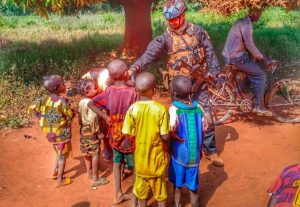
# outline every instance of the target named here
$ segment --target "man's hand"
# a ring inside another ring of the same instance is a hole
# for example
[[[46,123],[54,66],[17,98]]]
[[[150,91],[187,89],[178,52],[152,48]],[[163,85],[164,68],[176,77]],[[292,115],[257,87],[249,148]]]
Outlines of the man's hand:
[[[206,76],[208,78],[212,78],[210,79],[216,80],[217,77],[218,76],[210,72],[208,72]]]
[[[265,57],[264,60],[264,64],[265,68],[269,70],[272,69],[273,64],[277,61],[268,57]]]
[[[131,81],[130,85],[134,85],[136,76],[137,76],[137,73],[140,72],[140,66],[136,66],[138,65],[134,66],[131,66],[128,71],[128,75],[129,75]]]
[[[139,72],[140,72],[141,69],[140,66],[136,65],[137,66],[131,66],[129,69],[128,73],[130,77],[135,74]]]

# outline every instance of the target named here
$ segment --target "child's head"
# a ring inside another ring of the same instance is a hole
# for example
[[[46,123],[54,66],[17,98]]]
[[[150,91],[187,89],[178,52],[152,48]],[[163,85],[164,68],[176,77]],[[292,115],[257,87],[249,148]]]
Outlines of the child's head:
[[[98,91],[97,85],[93,79],[81,79],[78,84],[77,87],[77,91],[83,96],[90,98],[95,97],[93,96],[97,95],[97,91]]]
[[[117,59],[112,61],[111,61],[108,66],[109,75],[110,79],[114,80],[115,81],[123,80],[126,81],[128,80],[128,68],[126,64],[121,60]]]
[[[45,89],[50,93],[55,93],[57,94],[66,92],[66,87],[64,83],[63,78],[59,75],[48,75],[43,77],[44,81],[44,83],[43,84]]]
[[[184,99],[189,97],[192,92],[192,82],[191,78],[182,75],[178,75],[173,78],[171,82],[171,93],[173,98],[175,97],[179,98],[183,98]]]
[[[154,75],[148,72],[144,72],[140,74],[137,77],[135,82],[136,88],[140,95],[143,96],[151,97],[155,94],[155,90],[156,80]]]

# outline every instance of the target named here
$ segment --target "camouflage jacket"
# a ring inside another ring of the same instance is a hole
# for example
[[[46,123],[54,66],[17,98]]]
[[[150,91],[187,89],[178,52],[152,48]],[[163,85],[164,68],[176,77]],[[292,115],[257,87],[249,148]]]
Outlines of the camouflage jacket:
[[[132,66],[140,66],[141,69],[143,69],[149,64],[158,60],[163,51],[167,52],[171,56],[174,52],[174,46],[173,37],[177,35],[176,33],[171,31],[168,28],[165,32],[154,39],[150,42],[146,50]],[[214,52],[213,47],[211,43],[210,38],[205,30],[199,26],[193,24],[189,22],[187,27],[181,35],[190,36],[190,38],[196,38],[199,45],[199,47],[203,48],[205,56],[204,59],[210,73],[218,75],[221,69],[217,58]]]

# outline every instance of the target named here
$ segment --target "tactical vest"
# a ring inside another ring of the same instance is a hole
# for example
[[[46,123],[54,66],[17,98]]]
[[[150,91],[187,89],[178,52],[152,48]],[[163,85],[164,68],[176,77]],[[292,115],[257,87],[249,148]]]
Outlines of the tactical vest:
[[[194,25],[189,23],[185,33],[180,35],[173,32],[168,29],[167,30],[170,35],[172,39],[172,52],[169,53],[168,67],[168,71],[171,78],[172,77],[178,75],[191,76],[191,72],[189,67],[179,62],[179,60],[183,60],[189,64],[194,66],[194,65],[198,64],[202,66],[201,69],[206,68],[205,54],[205,50],[201,45],[200,39],[197,38],[194,33]]]

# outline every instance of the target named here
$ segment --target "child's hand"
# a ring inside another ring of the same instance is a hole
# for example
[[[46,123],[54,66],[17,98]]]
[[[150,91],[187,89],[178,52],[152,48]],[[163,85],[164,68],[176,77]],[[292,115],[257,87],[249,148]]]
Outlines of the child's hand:
[[[170,133],[171,139],[172,139],[180,143],[186,142],[185,141],[185,140],[178,136],[175,131],[170,131]]]
[[[110,117],[106,115],[104,119],[105,119],[106,122],[110,127],[112,124]]]
[[[41,118],[41,113],[40,112],[36,112],[34,113],[35,117],[40,118]]]
[[[178,136],[176,136],[172,138],[174,139],[174,140],[180,143],[184,143],[186,141]]]

